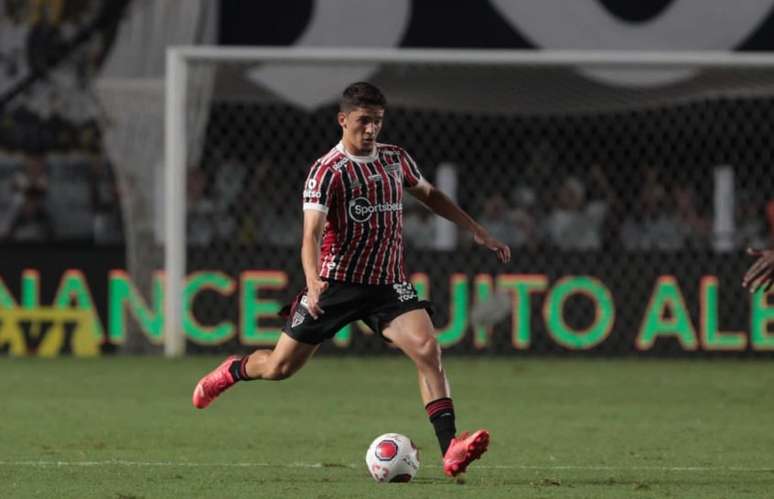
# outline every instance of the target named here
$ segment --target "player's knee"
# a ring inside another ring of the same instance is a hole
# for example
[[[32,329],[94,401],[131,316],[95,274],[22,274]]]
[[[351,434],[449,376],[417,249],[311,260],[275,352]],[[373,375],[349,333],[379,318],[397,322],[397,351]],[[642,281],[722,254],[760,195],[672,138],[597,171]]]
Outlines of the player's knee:
[[[430,335],[424,335],[417,340],[415,348],[415,355],[418,361],[425,365],[434,366],[440,364],[440,347],[434,336]]]

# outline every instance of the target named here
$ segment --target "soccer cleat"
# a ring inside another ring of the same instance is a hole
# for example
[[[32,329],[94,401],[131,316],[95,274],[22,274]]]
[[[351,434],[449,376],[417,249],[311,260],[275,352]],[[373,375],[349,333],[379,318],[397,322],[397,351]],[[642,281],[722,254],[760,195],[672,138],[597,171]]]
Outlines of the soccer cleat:
[[[448,476],[453,477],[465,472],[468,465],[473,461],[480,458],[483,453],[486,452],[489,442],[490,436],[487,430],[479,430],[471,434],[466,432],[461,434],[457,437],[453,438],[444,456],[443,461],[444,472]]]
[[[197,408],[201,409],[205,408],[224,391],[233,385],[236,381],[233,377],[229,370],[230,364],[240,358],[236,356],[230,356],[225,360],[216,368],[200,379],[194,390],[192,398],[193,405]]]

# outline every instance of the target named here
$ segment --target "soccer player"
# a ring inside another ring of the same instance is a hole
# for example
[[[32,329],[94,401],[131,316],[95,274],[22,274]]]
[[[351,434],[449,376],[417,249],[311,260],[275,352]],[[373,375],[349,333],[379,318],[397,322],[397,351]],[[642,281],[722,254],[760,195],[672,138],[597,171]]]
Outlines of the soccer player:
[[[418,371],[420,394],[440,445],[445,473],[453,477],[465,471],[468,465],[486,451],[490,436],[485,429],[456,436],[455,415],[448,382],[441,361],[441,352],[430,317],[432,304],[419,299],[413,286],[407,279],[403,261],[402,200],[404,189],[433,211],[472,233],[475,242],[494,252],[503,264],[510,260],[510,250],[423,177],[411,156],[400,147],[376,142],[384,121],[386,100],[381,91],[369,83],[359,82],[349,85],[343,93],[337,118],[342,131],[341,141],[311,166],[303,191],[303,236],[301,258],[307,286],[285,310],[286,324],[274,350],[258,350],[245,357],[230,357],[199,381],[193,393],[193,405],[204,409],[226,389],[241,381],[254,380],[283,380],[298,371],[317,350],[321,343],[333,337],[338,330],[352,321],[363,320],[383,339],[397,346],[413,361]]]
[[[746,251],[750,255],[758,258],[754,264],[749,268],[743,279],[743,286],[749,288],[751,293],[761,289],[765,292],[769,289],[774,281],[774,250],[754,250],[750,248]]]

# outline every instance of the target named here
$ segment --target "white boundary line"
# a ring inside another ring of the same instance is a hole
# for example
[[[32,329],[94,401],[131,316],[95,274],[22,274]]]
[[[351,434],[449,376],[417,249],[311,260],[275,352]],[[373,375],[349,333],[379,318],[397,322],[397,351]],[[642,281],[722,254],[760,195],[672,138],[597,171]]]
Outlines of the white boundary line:
[[[110,466],[143,467],[230,467],[303,468],[356,468],[360,466],[353,464],[293,463],[286,464],[259,462],[214,463],[161,461],[153,462],[118,460],[92,461],[44,461],[0,461],[0,466],[59,467],[87,467]],[[475,465],[478,469],[512,470],[563,471],[636,471],[690,472],[751,472],[755,473],[770,472],[774,473],[774,467],[764,468],[695,466],[638,466],[572,465],[548,465],[544,466],[530,465]],[[436,465],[429,465],[430,468],[441,468]]]

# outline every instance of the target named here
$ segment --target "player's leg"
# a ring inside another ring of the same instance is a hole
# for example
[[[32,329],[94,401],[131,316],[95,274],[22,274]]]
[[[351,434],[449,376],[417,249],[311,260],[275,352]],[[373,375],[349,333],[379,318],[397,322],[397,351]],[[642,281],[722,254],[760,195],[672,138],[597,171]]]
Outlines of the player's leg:
[[[383,329],[382,334],[405,353],[414,363],[418,371],[420,394],[425,405],[438,399],[450,397],[450,388],[441,361],[441,350],[436,340],[434,328],[427,312],[423,309],[417,309],[406,312],[391,320],[388,326]]]
[[[240,374],[244,373],[244,379],[254,380],[258,379],[271,380],[285,380],[299,370],[319,348],[319,344],[310,344],[299,342],[283,332],[278,342],[273,350],[257,350],[250,355],[244,358],[243,365]]]
[[[234,356],[229,357],[215,369],[203,377],[197,384],[194,390],[192,399],[194,407],[205,408],[224,391],[239,381],[245,381],[257,379],[272,380],[281,380],[287,378],[299,370],[303,366],[319,347],[319,344],[309,344],[300,342],[292,338],[283,332],[274,349],[257,350],[251,354],[242,358]]]
[[[383,336],[395,344],[414,362],[418,372],[420,393],[430,420],[434,427],[444,459],[444,470],[447,475],[454,476],[465,471],[470,462],[480,457],[487,449],[490,434],[484,430],[479,430],[471,434],[462,434],[456,438],[455,415],[448,382],[441,360],[441,350],[435,338],[435,331],[426,309],[414,309],[406,312],[392,319],[382,331]]]

